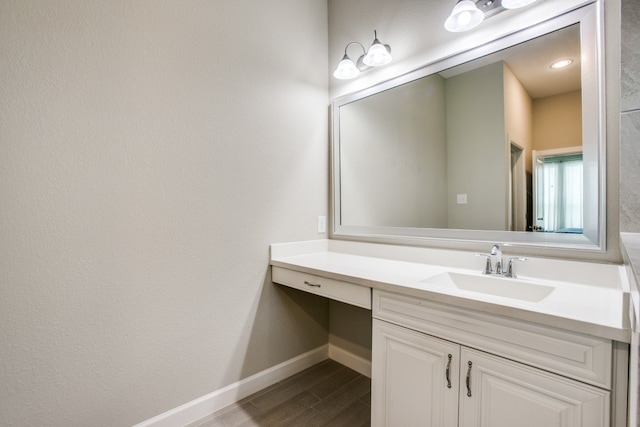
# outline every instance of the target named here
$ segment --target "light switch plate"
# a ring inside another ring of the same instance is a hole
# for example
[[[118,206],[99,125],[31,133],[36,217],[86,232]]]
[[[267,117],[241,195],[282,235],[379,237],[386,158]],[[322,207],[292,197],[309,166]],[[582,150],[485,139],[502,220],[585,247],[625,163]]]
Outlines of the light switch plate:
[[[326,231],[326,216],[318,216],[317,225],[317,232],[320,233],[325,233]]]
[[[467,204],[467,194],[458,194],[457,197],[457,204]]]

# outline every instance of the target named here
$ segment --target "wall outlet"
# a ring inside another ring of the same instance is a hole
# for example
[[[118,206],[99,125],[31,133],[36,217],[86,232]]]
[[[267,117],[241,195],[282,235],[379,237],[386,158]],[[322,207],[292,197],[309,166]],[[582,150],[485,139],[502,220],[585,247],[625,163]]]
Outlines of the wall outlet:
[[[317,232],[320,233],[325,233],[326,231],[326,216],[318,216],[317,225]]]
[[[467,204],[467,194],[457,194],[457,204]]]

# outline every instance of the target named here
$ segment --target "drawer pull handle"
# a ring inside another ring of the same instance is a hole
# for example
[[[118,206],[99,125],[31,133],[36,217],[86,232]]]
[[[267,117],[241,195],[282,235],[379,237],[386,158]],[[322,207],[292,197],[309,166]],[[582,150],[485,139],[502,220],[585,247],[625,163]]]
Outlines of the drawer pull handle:
[[[452,387],[450,375],[450,372],[452,360],[452,355],[450,354],[448,354],[448,360],[446,368],[446,372],[447,388],[451,389],[450,388]]]
[[[471,387],[471,375],[472,363],[470,360],[468,363],[468,369],[466,377],[466,384],[467,392],[467,396],[470,397],[472,396]]]
[[[307,286],[320,288],[321,286],[322,285],[318,284],[311,283],[305,280],[304,282]]]

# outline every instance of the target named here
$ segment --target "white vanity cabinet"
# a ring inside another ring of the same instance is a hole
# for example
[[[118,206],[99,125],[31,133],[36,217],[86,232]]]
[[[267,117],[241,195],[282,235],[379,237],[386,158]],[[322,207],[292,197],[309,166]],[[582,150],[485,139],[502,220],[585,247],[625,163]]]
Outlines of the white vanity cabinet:
[[[374,318],[372,340],[373,351],[372,358],[372,426],[395,426],[454,427],[458,425],[458,403],[460,346],[459,345],[378,320]]]
[[[602,427],[609,424],[609,405],[610,393],[604,390],[499,357],[475,350],[462,347],[460,359],[461,363],[460,369],[465,373],[465,388],[460,395],[460,426],[471,427],[489,426],[496,427],[518,426],[523,427]]]
[[[416,298],[384,292],[374,291],[373,307],[372,408],[372,426],[495,427],[601,427],[608,426],[610,417],[611,359],[611,341],[529,325],[516,325],[511,320],[486,314],[470,313],[466,316],[463,310]],[[515,339],[520,334],[525,340]]]

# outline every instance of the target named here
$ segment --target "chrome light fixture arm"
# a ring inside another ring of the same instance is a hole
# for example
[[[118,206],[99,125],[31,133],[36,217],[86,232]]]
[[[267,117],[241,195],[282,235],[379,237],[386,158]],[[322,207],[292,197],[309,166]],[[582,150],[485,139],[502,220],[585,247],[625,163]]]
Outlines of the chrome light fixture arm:
[[[333,74],[337,79],[350,79],[358,76],[362,72],[374,67],[388,64],[392,58],[390,53],[391,49],[389,45],[383,45],[377,38],[377,31],[374,30],[374,40],[368,51],[360,42],[350,42],[346,45],[344,55]],[[359,45],[362,49],[363,53],[355,63],[348,55],[347,50],[353,44]]]

